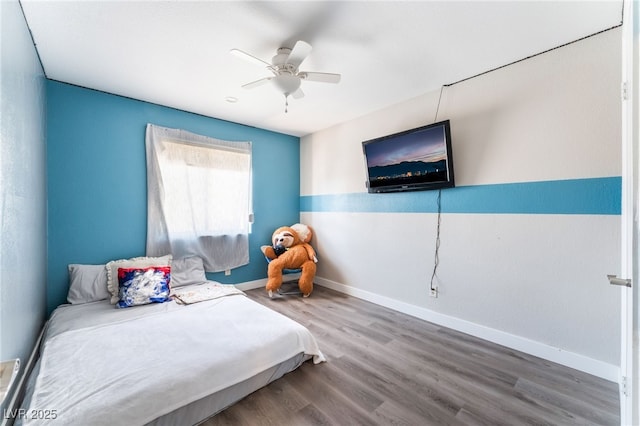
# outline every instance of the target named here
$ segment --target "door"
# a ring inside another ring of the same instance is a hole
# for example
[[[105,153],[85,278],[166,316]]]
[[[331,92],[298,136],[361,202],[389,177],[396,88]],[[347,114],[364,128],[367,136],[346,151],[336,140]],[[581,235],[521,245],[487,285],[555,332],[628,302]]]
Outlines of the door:
[[[624,284],[628,279],[631,286],[620,285],[621,299],[621,338],[620,393],[621,425],[640,424],[639,404],[640,390],[638,383],[638,339],[636,339],[638,320],[634,314],[634,307],[638,308],[638,254],[637,245],[638,225],[635,214],[639,203],[636,189],[640,187],[638,179],[638,113],[638,80],[636,76],[638,71],[638,5],[633,1],[626,1],[623,6],[622,51],[622,192],[621,215],[621,263],[619,284]]]

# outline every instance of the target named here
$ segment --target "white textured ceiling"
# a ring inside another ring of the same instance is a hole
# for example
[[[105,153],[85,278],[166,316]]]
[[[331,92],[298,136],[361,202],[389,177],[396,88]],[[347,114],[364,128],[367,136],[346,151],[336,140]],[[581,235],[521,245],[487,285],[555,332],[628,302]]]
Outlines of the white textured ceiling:
[[[439,88],[442,84],[449,84],[619,25],[622,20],[622,1],[497,1],[381,1],[369,2],[322,1],[253,2],[241,1],[62,1],[20,0],[47,77],[54,80],[172,107],[191,112],[298,136],[314,132]],[[243,84],[271,74],[263,68],[229,54],[231,48],[238,48],[270,62],[278,47],[292,47],[297,40],[306,40],[314,49],[299,69],[343,74],[338,85],[303,81],[304,99],[289,99],[289,113],[284,113],[284,97],[269,84],[250,90],[240,88]],[[229,95],[239,101],[231,104],[225,100]]]

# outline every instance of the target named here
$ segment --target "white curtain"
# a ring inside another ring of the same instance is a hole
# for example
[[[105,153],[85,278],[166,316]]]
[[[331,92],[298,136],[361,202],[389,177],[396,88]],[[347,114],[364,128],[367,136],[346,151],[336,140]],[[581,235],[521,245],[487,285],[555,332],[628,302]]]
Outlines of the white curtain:
[[[176,259],[194,255],[201,257],[207,272],[217,272],[235,268],[249,263],[248,237],[252,219],[251,166],[251,143],[219,140],[181,130],[161,127],[148,124],[146,130],[147,179],[148,199],[147,242],[147,256],[159,256],[171,253]]]

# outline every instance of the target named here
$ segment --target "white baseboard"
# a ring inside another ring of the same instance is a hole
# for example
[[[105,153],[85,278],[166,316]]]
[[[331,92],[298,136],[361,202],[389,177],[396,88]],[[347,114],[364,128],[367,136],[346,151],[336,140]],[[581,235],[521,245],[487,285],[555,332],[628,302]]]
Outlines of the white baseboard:
[[[263,279],[262,279],[251,281],[244,282],[236,285],[235,287],[243,291],[264,287],[266,286],[267,279],[265,278]]]
[[[236,284],[236,288],[243,291],[248,290],[252,290],[255,288],[265,288],[267,284],[267,279],[265,278],[259,279],[261,280],[248,281],[238,284]],[[265,290],[265,294],[266,292],[268,290]]]
[[[614,365],[525,338],[454,317],[435,312],[431,310],[393,299],[316,276],[313,283],[410,315],[445,327],[446,327],[498,344],[575,369],[618,383],[620,379],[620,368]]]

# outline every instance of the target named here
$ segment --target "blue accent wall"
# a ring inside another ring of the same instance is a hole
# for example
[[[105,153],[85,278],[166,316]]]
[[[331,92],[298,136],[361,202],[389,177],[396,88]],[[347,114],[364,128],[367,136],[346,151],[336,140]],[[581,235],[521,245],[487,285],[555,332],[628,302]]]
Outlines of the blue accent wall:
[[[508,214],[574,214],[617,215],[621,214],[621,177],[605,177],[565,180],[468,186],[452,188],[442,190],[441,200],[442,212],[447,213]],[[432,213],[437,212],[437,190],[380,194],[355,193],[302,196],[300,202],[300,211],[305,212],[387,212]]]
[[[250,238],[250,264],[232,271],[230,277],[220,273],[208,274],[208,278],[225,283],[241,283],[266,277],[266,264],[259,247],[270,242],[272,232],[278,227],[295,223],[299,220],[299,138],[182,111],[166,107],[49,80],[47,86],[48,141],[47,148],[48,195],[48,267],[47,306],[49,312],[65,301],[68,288],[67,265],[71,263],[102,264],[111,260],[145,255],[146,239],[146,184],[145,125],[150,123],[166,127],[183,129],[195,133],[226,140],[250,140],[253,144],[254,213],[255,220]]]

